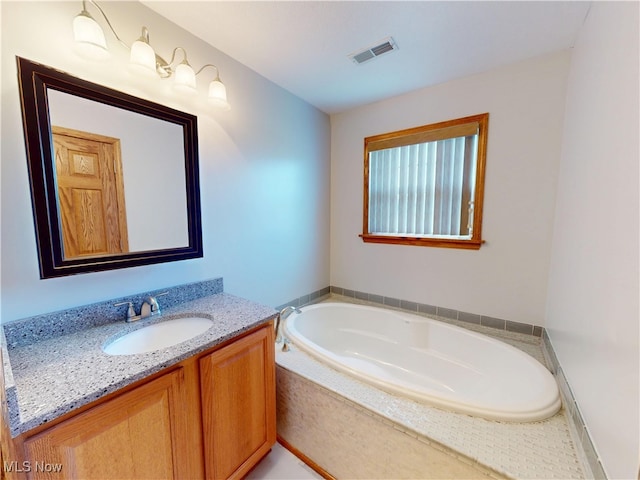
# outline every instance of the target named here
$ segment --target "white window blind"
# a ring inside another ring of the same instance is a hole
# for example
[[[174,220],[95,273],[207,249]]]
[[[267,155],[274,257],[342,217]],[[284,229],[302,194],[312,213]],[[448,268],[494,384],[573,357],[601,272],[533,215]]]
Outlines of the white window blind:
[[[474,186],[478,135],[476,134],[380,149],[369,152],[369,233],[377,235],[443,236],[457,236],[466,238],[472,235]]]

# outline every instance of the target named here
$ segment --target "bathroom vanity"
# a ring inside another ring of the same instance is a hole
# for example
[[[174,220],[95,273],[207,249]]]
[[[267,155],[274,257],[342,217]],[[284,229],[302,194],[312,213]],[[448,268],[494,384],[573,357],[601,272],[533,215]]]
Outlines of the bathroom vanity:
[[[275,375],[273,321],[275,312],[271,309],[222,293],[194,300],[170,309],[152,322],[188,314],[206,316],[215,322],[208,331],[174,347],[137,355],[109,356],[100,348],[128,330],[141,328],[132,324],[108,324],[29,344],[2,348],[6,356],[2,394],[2,449],[5,475],[10,479],[43,478],[111,478],[115,479],[154,478],[242,478],[275,444]]]

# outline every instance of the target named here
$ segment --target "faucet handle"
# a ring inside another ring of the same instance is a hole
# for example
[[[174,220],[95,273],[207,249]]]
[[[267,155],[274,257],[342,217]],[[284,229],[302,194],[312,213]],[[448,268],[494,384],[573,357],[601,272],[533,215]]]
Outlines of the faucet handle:
[[[166,291],[153,296],[149,296],[147,300],[151,308],[151,315],[157,315],[161,313],[159,304],[157,300],[157,297],[166,295],[170,292]]]
[[[114,306],[128,305],[127,314],[127,318],[126,316],[127,321],[130,321],[136,317],[136,315],[135,310],[133,306],[133,302],[129,301],[124,301],[126,302],[122,302],[114,304]]]

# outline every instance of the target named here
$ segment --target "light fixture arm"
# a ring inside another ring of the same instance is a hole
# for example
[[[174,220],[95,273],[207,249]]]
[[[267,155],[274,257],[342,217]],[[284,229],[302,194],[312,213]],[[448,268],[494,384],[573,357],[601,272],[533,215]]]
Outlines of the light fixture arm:
[[[181,51],[183,55],[183,59],[182,63],[188,64],[187,55],[186,50],[182,47],[175,47],[172,53],[171,60],[168,62],[163,58],[156,53],[157,71],[160,77],[164,79],[170,77],[174,73],[176,64],[175,66],[174,64],[177,51]]]
[[[162,78],[166,78],[175,72],[176,52],[181,51],[183,55],[183,59],[181,63],[185,63],[188,65],[190,65],[188,61],[186,49],[182,47],[175,47],[172,53],[171,60],[167,63],[163,58],[156,54],[156,59],[158,64],[159,70],[160,68],[169,75],[165,76],[167,77],[162,76]],[[204,64],[195,74],[196,76],[202,72],[205,68],[210,67],[214,68],[216,71],[216,75],[213,81],[220,81],[219,70],[217,66],[213,64]]]
[[[169,66],[173,65],[175,60],[176,54],[176,52],[181,51],[183,55],[183,62],[181,63],[188,63],[186,50],[182,47],[175,47],[172,53],[171,59],[168,63]]]
[[[106,22],[109,28],[114,36],[118,41],[120,43],[128,49],[130,50],[130,46],[125,43],[119,36],[105,13],[98,3],[93,0],[82,0],[82,10],[81,14],[84,14],[91,17],[86,7],[86,3],[88,2],[94,6],[99,11]]]
[[[206,67],[211,67],[215,68],[216,72],[216,76],[214,80],[220,81],[219,74],[219,70],[217,66],[212,64],[206,64],[200,68],[196,73],[196,75],[200,74]]]
[[[157,69],[159,76],[164,79],[170,77],[175,71],[176,66],[174,63],[176,60],[176,52],[181,51],[183,55],[183,59],[181,63],[185,63],[189,66],[186,49],[182,47],[175,47],[173,51],[171,56],[171,60],[168,62],[163,58],[156,53],[156,57]],[[148,42],[148,36],[147,39]]]

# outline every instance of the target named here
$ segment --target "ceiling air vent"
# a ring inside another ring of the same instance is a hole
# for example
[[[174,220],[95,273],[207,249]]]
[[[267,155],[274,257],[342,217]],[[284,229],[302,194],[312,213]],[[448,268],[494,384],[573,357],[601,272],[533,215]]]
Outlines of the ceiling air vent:
[[[398,49],[397,45],[392,37],[388,37],[379,44],[360,51],[355,52],[347,56],[355,63],[360,65],[377,57]]]

